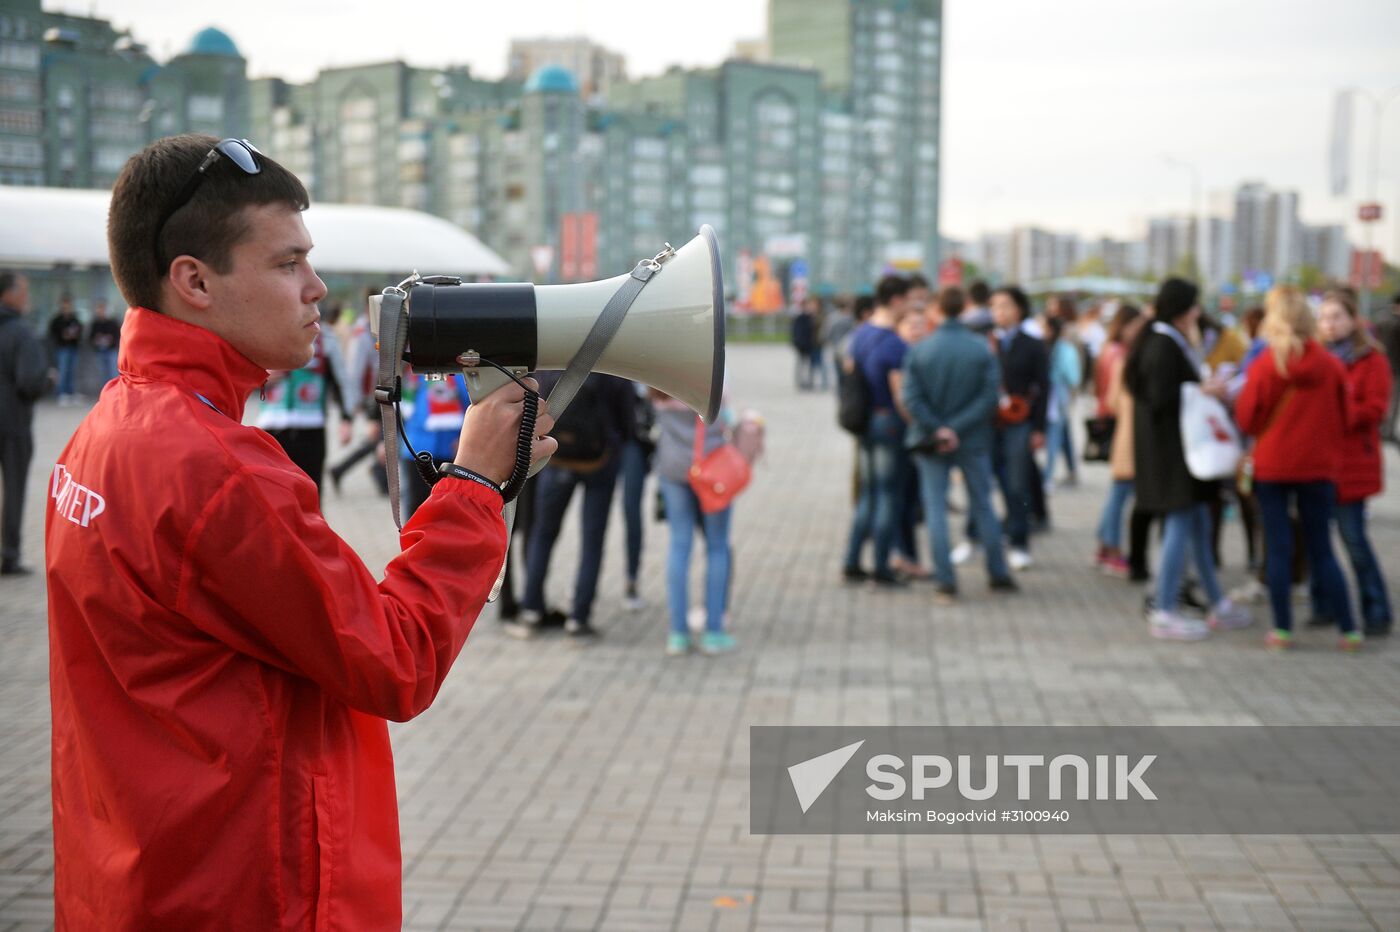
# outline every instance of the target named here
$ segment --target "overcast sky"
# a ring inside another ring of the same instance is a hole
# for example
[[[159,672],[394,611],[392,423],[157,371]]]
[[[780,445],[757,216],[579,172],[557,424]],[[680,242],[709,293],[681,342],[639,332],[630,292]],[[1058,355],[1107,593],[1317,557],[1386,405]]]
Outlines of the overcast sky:
[[[1299,191],[1304,219],[1313,223],[1346,221],[1362,193],[1373,124],[1369,104],[1355,113],[1353,195],[1335,200],[1328,191],[1328,142],[1334,92],[1348,85],[1380,92],[1400,85],[1400,1],[1392,0],[945,0],[942,226],[946,235],[965,237],[1027,223],[1091,234],[1138,234],[1147,216],[1190,210],[1191,171],[1168,164],[1167,157],[1196,166],[1208,198],[1248,179]],[[516,0],[506,3],[471,0],[240,0],[236,3],[171,3],[167,0],[45,0],[45,8],[102,16],[131,31],[161,59],[182,49],[195,32],[210,24],[227,30],[248,60],[251,75],[307,80],[321,67],[400,58],[424,66],[466,63],[480,76],[500,76],[512,37],[583,35],[626,55],[631,75],[657,74],[670,64],[707,65],[721,61],[737,39],[761,36],[766,26],[766,0]],[[1377,242],[1390,253],[1400,229],[1400,96],[1384,119],[1379,191],[1388,216],[1377,228]]]

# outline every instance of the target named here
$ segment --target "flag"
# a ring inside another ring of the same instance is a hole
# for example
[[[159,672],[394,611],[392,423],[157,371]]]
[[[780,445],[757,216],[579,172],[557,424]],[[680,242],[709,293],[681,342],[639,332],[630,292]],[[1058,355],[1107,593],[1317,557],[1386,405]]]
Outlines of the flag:
[[[1331,194],[1335,197],[1346,195],[1349,185],[1351,154],[1352,117],[1354,94],[1353,90],[1347,89],[1338,92],[1335,98],[1332,119],[1332,129],[1329,156],[1330,182]]]

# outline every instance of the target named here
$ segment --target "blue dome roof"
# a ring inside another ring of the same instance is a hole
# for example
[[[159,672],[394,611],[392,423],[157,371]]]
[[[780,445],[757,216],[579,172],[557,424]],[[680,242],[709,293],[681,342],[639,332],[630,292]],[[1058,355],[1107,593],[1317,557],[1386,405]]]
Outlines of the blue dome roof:
[[[547,65],[538,69],[531,74],[524,86],[524,93],[554,92],[578,94],[580,89],[578,83],[572,72],[562,66],[554,65]]]
[[[184,54],[201,55],[212,55],[239,58],[243,58],[233,40],[224,32],[214,27],[210,27],[201,31],[194,36]]]

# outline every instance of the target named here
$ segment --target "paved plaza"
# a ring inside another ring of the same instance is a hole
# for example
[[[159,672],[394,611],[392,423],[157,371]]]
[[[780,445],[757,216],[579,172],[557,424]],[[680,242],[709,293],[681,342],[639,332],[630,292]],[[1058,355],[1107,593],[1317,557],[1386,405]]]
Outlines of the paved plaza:
[[[615,510],[594,620],[605,637],[584,648],[556,636],[525,643],[505,636],[488,606],[433,707],[412,723],[393,726],[403,835],[405,926],[412,929],[794,930],[949,932],[1001,929],[1400,929],[1400,836],[751,836],[748,832],[748,730],[751,725],[1021,724],[1400,724],[1400,644],[1375,641],[1359,657],[1339,654],[1331,636],[1305,630],[1293,655],[1264,651],[1265,607],[1254,628],[1191,645],[1152,641],[1141,618],[1142,590],[1090,571],[1092,531],[1108,478],[1103,465],[1082,466],[1082,485],[1052,497],[1055,531],[1035,542],[1036,567],[1021,575],[1022,595],[993,599],[979,567],[963,567],[961,604],[935,608],[930,586],[889,594],[838,582],[848,518],[852,441],[835,426],[832,395],[795,392],[787,347],[737,346],[730,349],[731,395],[768,419],[768,455],[736,509],[732,627],[741,650],[719,658],[664,658],[664,527],[648,520],[641,612],[622,609],[622,526]],[[0,583],[0,929],[43,929],[52,924],[46,619],[43,580],[38,577]],[[358,469],[339,496],[327,490],[326,515],[377,574],[396,549],[387,504]],[[49,469],[83,411],[41,407],[27,521],[26,560],[41,565],[43,497]],[[1400,455],[1387,451],[1390,493],[1373,508],[1374,544],[1400,598]],[[550,601],[567,605],[578,531],[572,515],[555,558]],[[1238,522],[1225,529],[1225,582],[1241,582],[1243,546]]]

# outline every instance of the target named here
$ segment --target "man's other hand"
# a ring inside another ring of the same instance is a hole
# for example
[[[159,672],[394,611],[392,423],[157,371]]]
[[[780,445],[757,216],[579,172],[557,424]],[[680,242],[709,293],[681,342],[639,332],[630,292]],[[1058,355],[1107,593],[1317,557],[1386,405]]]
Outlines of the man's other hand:
[[[504,485],[514,472],[516,444],[523,412],[525,392],[520,386],[512,382],[473,404],[467,410],[454,462],[458,465],[474,471],[499,485]],[[554,420],[549,414],[546,399],[540,398],[531,452],[532,463],[553,455],[557,448],[557,441],[547,436],[554,426]],[[539,384],[527,377],[523,381],[535,392]]]

